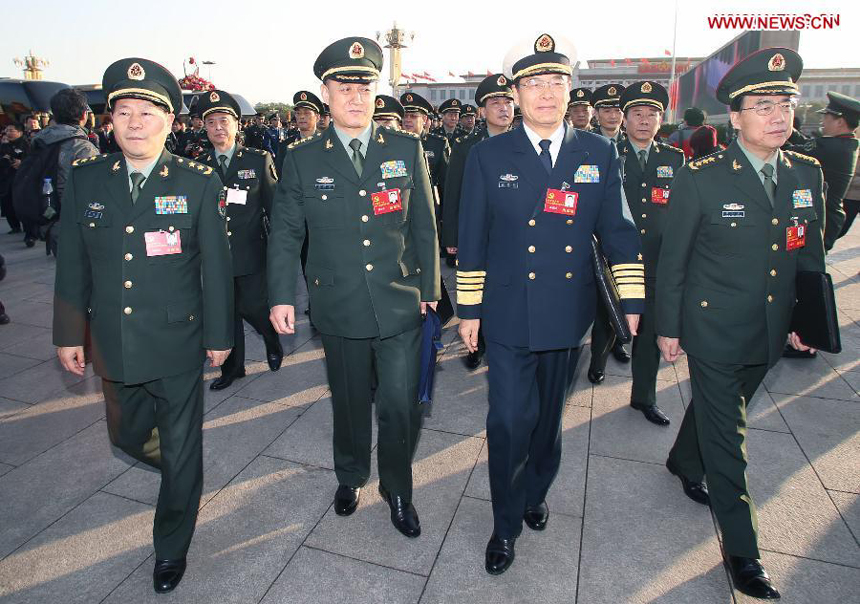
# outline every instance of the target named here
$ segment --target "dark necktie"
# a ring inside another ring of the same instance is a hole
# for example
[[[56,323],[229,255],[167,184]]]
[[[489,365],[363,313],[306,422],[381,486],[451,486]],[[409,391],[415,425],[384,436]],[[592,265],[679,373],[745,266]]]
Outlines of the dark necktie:
[[[358,176],[362,175],[364,163],[364,159],[360,151],[362,143],[359,139],[352,139],[349,144],[349,145],[352,150],[352,162]]]
[[[647,161],[646,152],[645,150],[641,150],[638,152],[639,164],[642,172],[644,173]]]
[[[763,182],[763,186],[773,208],[774,202],[776,185],[773,180],[774,167],[769,163],[765,163],[760,170],[764,177]]]
[[[551,174],[552,170],[552,160],[551,155],[549,149],[550,149],[551,141],[546,139],[539,141],[539,144],[541,151],[539,155],[540,160],[544,166],[548,174]]]
[[[137,201],[146,177],[142,173],[138,172],[133,172],[129,175],[132,182],[131,198],[133,205]]]

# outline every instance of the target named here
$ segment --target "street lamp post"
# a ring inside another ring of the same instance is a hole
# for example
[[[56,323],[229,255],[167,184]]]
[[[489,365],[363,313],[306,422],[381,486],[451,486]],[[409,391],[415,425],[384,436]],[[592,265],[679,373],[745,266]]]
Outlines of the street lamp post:
[[[13,60],[16,65],[23,68],[24,78],[26,80],[42,80],[42,69],[50,64],[48,60],[37,57],[33,54],[32,50],[30,50],[28,55],[23,58],[25,59],[16,58]]]
[[[389,49],[389,83],[394,94],[402,73],[402,65],[401,50],[408,47],[404,42],[408,34],[411,43],[416,33],[412,32],[408,33],[398,27],[395,21],[393,27],[383,34],[377,32],[376,37],[378,41],[382,37],[386,43],[384,47]]]

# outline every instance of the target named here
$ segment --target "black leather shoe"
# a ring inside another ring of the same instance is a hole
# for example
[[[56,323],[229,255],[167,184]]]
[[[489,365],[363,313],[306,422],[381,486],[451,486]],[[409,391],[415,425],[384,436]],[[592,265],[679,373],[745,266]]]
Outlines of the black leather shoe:
[[[36,241],[35,237],[27,236],[24,240],[26,247],[30,248],[34,247]]]
[[[801,351],[796,349],[789,345],[786,345],[782,354],[782,358],[805,359],[812,359],[818,356],[816,352],[805,351]]]
[[[708,490],[704,483],[700,482],[694,482],[683,475],[674,465],[670,460],[666,460],[666,468],[674,475],[680,479],[682,483],[684,493],[692,500],[700,504],[710,506],[710,500]]]
[[[351,487],[344,485],[339,485],[335,495],[334,506],[336,514],[340,516],[350,516],[357,508],[360,497],[360,488],[356,487]]]
[[[170,592],[176,588],[183,577],[186,567],[186,558],[175,560],[156,560],[153,575],[153,582],[155,593],[166,593]]]
[[[587,374],[588,379],[591,383],[596,385],[602,383],[605,378],[605,374],[604,370],[589,367]]]
[[[670,420],[657,405],[649,406],[631,402],[631,407],[642,412],[647,420],[657,425],[664,426],[670,425]]]
[[[630,362],[631,358],[630,354],[627,351],[623,344],[616,342],[611,351],[614,357],[618,362],[622,363],[626,363]]]
[[[511,565],[515,558],[515,544],[516,538],[504,539],[500,538],[494,533],[487,545],[485,556],[485,568],[488,573],[492,575],[499,575],[505,572]]]
[[[464,360],[464,364],[468,370],[473,371],[480,367],[483,357],[483,352],[479,350],[477,351],[468,353]]]
[[[245,377],[245,373],[243,370],[240,374],[232,376],[223,375],[216,379],[210,384],[209,388],[214,391],[221,390],[228,388],[235,380]]]
[[[762,599],[780,599],[781,595],[772,584],[770,577],[758,559],[728,555],[727,560],[735,589],[751,597]]]
[[[393,495],[387,492],[380,483],[379,489],[379,493],[388,504],[391,512],[391,521],[395,528],[404,535],[410,538],[417,538],[421,533],[420,522],[416,511],[413,505],[404,501],[402,497]]]
[[[279,340],[274,350],[267,350],[267,362],[271,371],[277,371],[281,366],[283,359],[283,348]]]
[[[545,530],[549,515],[549,511],[546,502],[543,502],[535,506],[530,506],[526,508],[523,518],[526,525],[533,530],[540,531]]]

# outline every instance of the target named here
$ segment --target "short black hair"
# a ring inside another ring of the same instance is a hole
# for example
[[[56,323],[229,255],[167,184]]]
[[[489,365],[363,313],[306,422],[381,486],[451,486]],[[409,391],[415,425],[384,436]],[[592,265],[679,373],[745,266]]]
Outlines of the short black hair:
[[[853,114],[843,113],[842,118],[846,123],[849,129],[856,130],[860,124],[860,120],[857,114]]]
[[[24,132],[24,128],[22,124],[16,121],[13,121],[6,125],[10,126],[18,131],[23,134]]]
[[[67,88],[59,91],[51,98],[50,102],[51,110],[53,114],[54,121],[59,124],[72,125],[78,125],[84,115],[89,109],[87,99],[85,94],[79,90],[72,88]]]
[[[746,95],[740,95],[732,99],[731,98],[730,109],[731,112],[737,112],[741,111],[743,104],[743,100]]]

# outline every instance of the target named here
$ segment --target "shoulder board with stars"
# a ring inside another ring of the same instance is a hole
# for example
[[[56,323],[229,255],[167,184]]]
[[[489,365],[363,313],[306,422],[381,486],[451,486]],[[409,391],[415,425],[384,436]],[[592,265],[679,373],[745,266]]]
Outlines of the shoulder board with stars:
[[[792,158],[797,160],[801,162],[820,167],[820,162],[816,158],[803,154],[793,151],[784,151],[784,153]]]
[[[84,158],[78,159],[73,161],[71,165],[74,167],[82,166],[82,165],[98,163],[106,158],[110,157],[110,154],[100,154]]]
[[[662,150],[666,150],[673,151],[680,154],[682,154],[685,152],[683,150],[670,144],[659,142],[661,143],[658,143],[661,149]]]
[[[243,151],[247,151],[247,152],[259,155],[264,156],[268,154],[268,151],[252,147],[243,147]]]
[[[717,164],[724,158],[724,153],[720,151],[696,160],[692,161],[687,164],[691,170],[695,170]]]
[[[310,136],[300,139],[288,145],[288,149],[293,149],[299,146],[320,138],[322,133],[318,132]]]
[[[400,135],[406,137],[414,139],[420,139],[419,135],[413,133],[409,131],[398,129],[394,129],[386,127],[382,127],[386,129],[386,133],[397,135]]]
[[[436,132],[432,131],[428,133],[428,137],[430,137],[441,140],[448,140],[444,137]]]
[[[213,172],[213,168],[202,163],[179,157],[176,160],[176,164],[192,172],[198,173],[202,175],[208,175]]]

